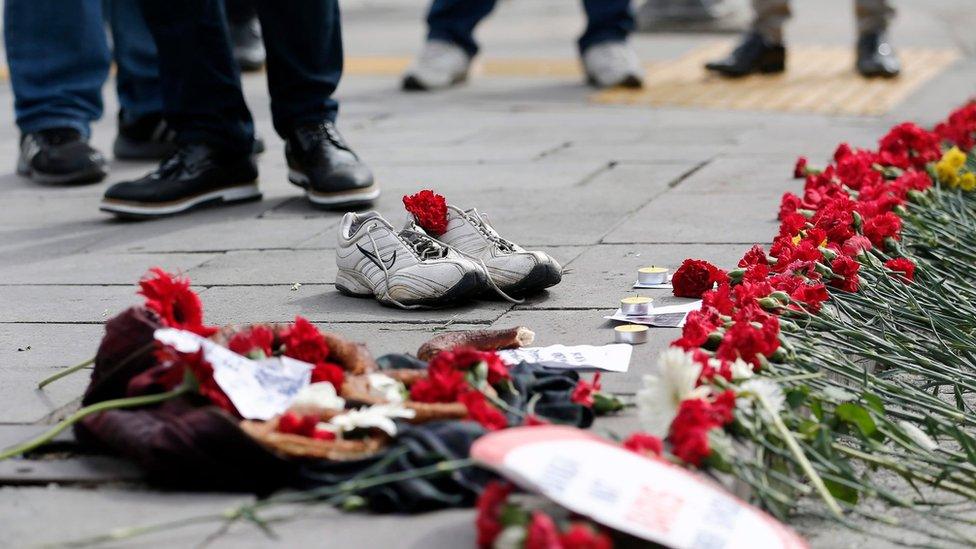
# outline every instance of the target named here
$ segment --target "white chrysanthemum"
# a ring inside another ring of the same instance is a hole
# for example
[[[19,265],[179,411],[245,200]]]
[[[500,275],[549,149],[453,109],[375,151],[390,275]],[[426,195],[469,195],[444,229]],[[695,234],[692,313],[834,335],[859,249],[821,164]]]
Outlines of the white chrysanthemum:
[[[640,420],[644,430],[655,436],[662,437],[666,435],[681,402],[686,399],[707,396],[708,387],[695,387],[701,373],[702,367],[692,359],[690,354],[678,348],[669,348],[660,355],[658,361],[658,375],[646,375],[643,379],[643,388],[637,392],[637,404]]]
[[[732,379],[737,381],[751,378],[754,374],[754,370],[752,365],[744,361],[740,358],[737,358],[731,365],[731,371]]]
[[[320,382],[310,384],[302,388],[292,401],[289,409],[298,413],[307,414],[315,414],[320,413],[324,410],[343,410],[345,406],[345,402],[343,398],[339,397],[334,386],[329,382]]]
[[[785,404],[785,397],[779,384],[766,378],[754,377],[742,383],[737,390],[737,396],[750,399],[755,400],[759,409],[766,413],[772,412],[774,414],[779,415]],[[760,399],[765,401],[765,405],[759,403]]]
[[[389,403],[399,403],[403,402],[403,384],[400,382],[384,374],[378,373],[370,373],[368,376],[370,395],[378,397]]]
[[[939,448],[938,442],[936,442],[917,426],[906,421],[903,420],[899,422],[899,426],[905,431],[905,434],[921,447],[929,451],[933,451]]]
[[[348,431],[361,428],[377,428],[392,436],[396,435],[397,430],[393,418],[413,418],[415,414],[414,410],[404,408],[398,404],[381,404],[349,411],[341,415],[333,417],[325,426],[331,430]]]

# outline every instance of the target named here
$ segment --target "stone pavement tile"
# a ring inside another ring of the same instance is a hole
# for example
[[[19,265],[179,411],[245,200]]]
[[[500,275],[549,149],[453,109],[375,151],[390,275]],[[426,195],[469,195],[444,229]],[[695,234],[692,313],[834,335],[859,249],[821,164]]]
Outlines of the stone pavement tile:
[[[43,379],[58,372],[62,368],[5,366],[0,371],[3,381],[0,385],[0,400],[5,404],[0,411],[0,423],[32,423],[44,420],[55,414],[51,419],[56,421],[63,416],[59,411],[66,407],[79,401],[88,384],[89,378],[89,370],[78,372],[47,385],[44,389],[37,389],[37,383]],[[89,353],[87,357],[79,358],[79,362],[94,355],[101,337],[79,341],[78,347]]]
[[[685,258],[705,259],[723,268],[734,268],[748,247],[738,244],[628,244],[624,245],[600,245],[589,248],[570,263],[561,283],[549,289],[542,295],[529,297],[525,304],[517,305],[517,309],[617,308],[620,298],[637,293],[657,298],[670,295],[670,290],[634,290],[632,286],[636,279],[638,268],[654,265],[669,267],[673,272]]]
[[[493,321],[510,308],[510,303],[502,301],[475,301],[451,308],[431,310],[403,310],[382,306],[372,298],[355,298],[342,295],[330,284],[310,284],[293,291],[290,285],[274,286],[226,286],[209,288],[202,297],[206,313],[205,319],[212,324],[236,324],[266,322],[292,322],[297,314],[303,316],[314,322],[360,322],[369,324],[402,323],[442,324],[449,322],[485,324]]]
[[[128,307],[139,302],[136,295],[134,286],[73,286],[51,285],[49,286],[0,286],[0,302],[6,305],[0,309],[0,323],[101,323]]]
[[[613,309],[593,310],[559,311],[516,310],[507,313],[494,322],[493,327],[525,326],[537,334],[533,346],[544,346],[557,344],[572,345],[601,345],[613,343],[613,327],[619,323],[603,320],[603,316],[611,314]],[[655,328],[651,327],[647,344],[635,345],[628,373],[604,373],[603,378],[603,386],[607,391],[632,394],[639,388],[642,375],[656,373],[656,362],[658,354],[667,347],[670,341],[680,337],[680,330],[675,328]]]
[[[786,191],[802,194],[803,181],[792,177],[796,158],[782,155],[773,157],[722,157],[716,158],[683,180],[668,194],[681,195],[747,195],[780,197]]]
[[[776,219],[781,196],[772,193],[766,194],[741,193],[712,195],[700,194],[691,195],[669,192],[646,205],[630,216],[603,239],[603,243],[737,243],[746,245],[771,242],[779,228]]]
[[[158,266],[175,273],[185,272],[215,257],[209,253],[179,254],[127,254],[82,253],[9,265],[0,264],[0,284],[7,285],[51,284],[90,285],[117,284],[134,286],[137,282],[150,267]]]

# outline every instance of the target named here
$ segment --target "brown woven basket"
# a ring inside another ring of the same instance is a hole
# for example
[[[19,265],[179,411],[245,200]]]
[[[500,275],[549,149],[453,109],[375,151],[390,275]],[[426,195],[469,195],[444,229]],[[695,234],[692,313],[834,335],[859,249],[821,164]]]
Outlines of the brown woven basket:
[[[319,440],[304,436],[277,432],[278,418],[264,422],[245,420],[240,423],[241,429],[260,443],[275,452],[290,458],[303,458],[326,459],[336,461],[348,461],[362,459],[376,454],[389,444],[389,437],[382,435],[371,435],[367,438],[352,440],[346,440],[339,438],[335,440]]]

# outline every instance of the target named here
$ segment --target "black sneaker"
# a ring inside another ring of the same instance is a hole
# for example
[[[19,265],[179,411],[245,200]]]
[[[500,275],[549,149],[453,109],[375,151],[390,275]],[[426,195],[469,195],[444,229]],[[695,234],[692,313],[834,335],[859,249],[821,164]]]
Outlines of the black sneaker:
[[[135,181],[121,182],[111,186],[105,194],[99,209],[122,217],[145,218],[169,216],[207,205],[224,204],[261,199],[257,184],[257,168],[252,156],[232,157],[221,156],[211,148],[203,144],[183,145],[170,157],[161,163],[158,169]]]
[[[113,153],[116,159],[127,160],[162,160],[173,154],[177,148],[175,143],[176,133],[174,129],[169,126],[161,114],[157,113],[143,116],[131,121],[126,122],[124,115],[120,110],[118,121],[118,133],[113,146]]]
[[[289,170],[289,181],[305,189],[307,197],[314,205],[328,209],[344,209],[371,204],[380,194],[379,188],[375,185],[372,173],[350,148],[338,132],[332,122],[326,121],[297,128],[286,141],[285,152]]]
[[[79,184],[99,182],[107,175],[106,160],[100,152],[90,146],[82,137],[80,132],[72,128],[51,128],[23,135],[20,144],[20,153],[17,166],[17,173],[40,183],[53,184]]]
[[[177,148],[175,141],[177,133],[166,121],[161,114],[150,114],[125,123],[123,114],[120,110],[118,122],[118,133],[113,148],[113,153],[116,159],[123,160],[163,160],[175,153]],[[254,139],[254,154],[262,154],[265,150],[265,144],[259,136]]]
[[[231,39],[233,46],[233,55],[242,72],[260,71],[264,66],[266,58],[266,53],[262,38],[260,26],[257,17],[253,17],[243,22],[230,22],[229,29]]]

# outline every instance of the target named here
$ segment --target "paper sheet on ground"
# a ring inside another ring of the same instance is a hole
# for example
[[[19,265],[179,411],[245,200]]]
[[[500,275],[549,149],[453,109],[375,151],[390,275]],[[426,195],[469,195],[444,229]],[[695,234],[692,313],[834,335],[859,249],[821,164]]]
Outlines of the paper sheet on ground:
[[[668,305],[656,306],[651,309],[648,315],[640,316],[630,316],[626,315],[618,308],[613,315],[605,316],[606,319],[636,324],[641,324],[658,327],[683,327],[687,313],[701,308],[701,300],[689,300],[684,302]]]
[[[659,284],[643,284],[638,280],[634,282],[633,289],[673,289],[671,281],[674,274],[669,274],[667,278],[667,282]]]
[[[575,346],[555,345],[544,347],[530,347],[498,351],[499,355],[506,364],[513,365],[523,361],[534,363],[541,363],[545,366],[581,370],[589,370],[593,369],[624,373],[628,371],[632,350],[632,346],[628,344],[610,344],[602,346],[579,345]]]
[[[247,419],[267,420],[285,411],[299,391],[309,383],[313,365],[285,357],[255,361],[235,353],[209,340],[187,331],[166,328],[157,330],[154,334],[155,339],[182,352],[194,352],[202,347],[205,359],[213,366],[215,381],[225,393],[242,416]]]
[[[564,426],[538,426],[506,429],[485,435],[475,442],[471,450],[471,457],[531,492],[539,493],[563,507],[617,530],[676,549],[708,548],[737,549],[767,548],[774,549],[801,549],[808,546],[799,536],[767,514],[738,499],[715,484],[663,460],[644,457],[582,430]]]

